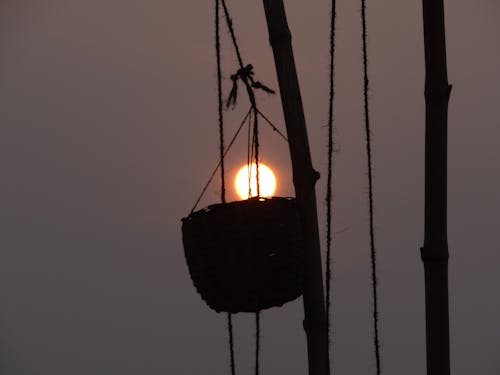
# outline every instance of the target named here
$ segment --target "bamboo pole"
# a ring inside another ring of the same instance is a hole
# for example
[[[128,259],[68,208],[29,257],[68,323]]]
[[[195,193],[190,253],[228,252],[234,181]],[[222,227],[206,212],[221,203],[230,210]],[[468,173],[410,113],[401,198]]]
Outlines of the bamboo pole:
[[[423,0],[424,41],[425,47],[425,93],[426,103],[425,160],[425,226],[424,245],[421,250],[421,254],[424,265],[425,283],[427,370],[427,375],[450,375],[448,284],[448,261],[449,257],[447,239],[447,113],[451,87],[448,83],[447,73],[444,10],[443,0]]]
[[[297,202],[306,244],[306,251],[304,263],[304,271],[305,275],[303,292],[304,312],[304,327],[307,338],[309,375],[327,375],[329,371],[327,328],[324,301],[323,284],[315,189],[316,182],[319,178],[319,173],[315,171],[312,165],[303,108],[295,65],[290,33],[282,0],[263,0],[269,33],[270,44],[273,50],[288,138],[293,171],[293,178]]]

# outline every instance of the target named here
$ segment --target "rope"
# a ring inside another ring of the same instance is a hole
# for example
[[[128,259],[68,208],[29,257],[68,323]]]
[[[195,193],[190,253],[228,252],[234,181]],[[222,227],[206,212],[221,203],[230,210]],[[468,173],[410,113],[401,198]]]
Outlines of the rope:
[[[257,107],[252,106],[250,110],[251,114],[248,119],[249,123],[248,125],[247,156],[248,184],[248,197],[252,197],[252,186],[251,182],[252,178],[252,160],[256,159],[255,160],[256,176],[256,182],[257,196],[260,196],[259,159],[259,153],[258,130],[258,111]],[[253,121],[253,127],[252,124],[252,119]]]
[[[259,145],[258,112],[254,90],[254,88],[259,88],[269,93],[273,93],[275,92],[259,82],[255,82],[253,79],[253,66],[249,64],[248,66],[242,67],[234,74],[231,77],[233,84],[231,91],[226,103],[227,107],[236,104],[238,88],[238,81],[241,80],[244,84],[250,101],[253,114],[253,129],[252,150],[254,150],[256,170],[256,178],[257,196],[260,196],[260,190]],[[237,50],[238,59],[240,59],[239,48],[238,50],[236,40],[233,36],[234,45]],[[229,26],[233,24],[226,12]],[[234,31],[231,26],[231,33],[234,37]],[[251,172],[251,166],[249,162],[248,167]],[[251,185],[249,182],[249,192]],[[240,65],[242,65],[242,61],[240,61]]]
[[[270,94],[274,94],[276,92],[253,78],[253,67],[251,64],[245,65],[244,64],[238,44],[231,17],[225,0],[221,0],[227,25],[235,51],[240,69],[234,74],[231,77],[233,84],[230,94],[226,103],[227,107],[233,106],[236,104],[238,88],[238,80],[240,80],[244,83],[254,113],[253,142],[253,147],[255,155],[256,173],[257,196],[260,196],[260,182],[259,159],[258,117],[258,111],[254,91],[254,89],[260,89]]]
[[[237,42],[233,26],[233,23],[228,10],[225,0],[221,0],[225,16],[227,26],[234,46],[238,61],[239,64],[241,69],[244,67],[243,60],[241,56],[240,50]]]
[[[217,66],[217,78],[218,104],[219,126],[220,150],[221,187],[221,202],[226,203],[225,190],[225,180],[224,159],[225,155],[224,148],[223,115],[222,84],[221,60],[220,41],[220,0],[215,0],[215,29],[216,33],[215,42]],[[234,344],[233,336],[232,315],[231,313],[227,313],[227,319],[230,359],[230,365],[231,375],[235,375]],[[242,124],[230,144],[231,147],[234,140],[242,127]],[[246,117],[242,123],[243,125],[246,121]]]
[[[221,168],[221,202],[225,203],[225,181],[224,160],[225,156],[233,144],[237,136],[241,130],[247,119],[251,122],[251,115],[253,112],[253,135],[250,148],[250,137],[251,131],[249,122],[248,140],[249,146],[247,153],[247,160],[249,167],[249,179],[251,171],[250,164],[253,154],[255,155],[257,192],[257,196],[260,196],[259,155],[258,120],[259,111],[257,107],[254,91],[254,89],[260,89],[271,94],[275,93],[273,90],[253,78],[253,66],[249,64],[245,66],[241,54],[236,38],[232,21],[225,0],[215,0],[215,20],[216,40],[215,42],[217,65],[218,108],[219,120],[220,154],[220,160],[218,165],[212,174],[195,204],[191,212],[192,214],[209,185],[219,167]],[[243,82],[247,91],[251,105],[250,109],[246,115],[226,150],[224,150],[222,89],[221,59],[220,46],[220,3],[222,3],[224,13],[227,25],[240,67],[236,74],[231,75],[233,84],[231,91],[226,103],[227,108],[236,104],[238,88],[238,79]],[[231,313],[227,313],[231,375],[235,375],[234,346],[233,336],[232,317]],[[255,314],[256,320],[256,341],[255,364],[255,375],[259,375],[260,337],[260,311]],[[266,121],[272,126],[275,131],[279,130],[266,118]],[[249,180],[249,195],[250,195],[250,182]]]
[[[251,125],[251,116],[249,116],[248,119],[248,129],[247,150],[247,163],[248,185],[248,197],[251,197],[251,163],[253,156],[253,151],[251,133],[252,128]]]
[[[255,81],[253,77],[254,76],[253,65],[249,64],[244,67],[238,69],[236,73],[231,75],[232,84],[232,88],[227,100],[226,105],[227,108],[235,106],[237,100],[238,86],[238,81],[240,80],[244,83],[248,93],[251,104],[255,102],[255,98],[254,89],[260,89],[264,91],[269,94],[275,94],[275,91],[258,81]]]
[[[256,177],[257,196],[260,197],[260,187],[259,154],[259,149],[258,126],[258,115],[257,108],[254,104],[253,109],[254,113],[253,140],[255,152],[256,175]]]
[[[230,363],[231,375],[235,375],[235,369],[234,350],[233,331],[232,318],[232,314],[228,312],[227,315],[228,339],[229,338],[230,359]]]
[[[276,92],[260,82],[253,79],[252,65],[244,66],[243,60],[238,43],[236,37],[233,25],[233,22],[229,13],[227,5],[225,0],[221,0],[227,25],[231,38],[235,51],[240,69],[240,71],[245,71],[247,68],[251,73],[247,75],[251,83],[251,87],[258,89],[261,89],[271,94]]]
[[[372,162],[371,139],[368,93],[369,87],[367,53],[367,38],[366,15],[366,0],[361,0],[362,43],[363,49],[363,68],[364,82],[363,86],[364,106],[365,131],[366,135],[366,148],[368,173],[369,195],[369,213],[371,270],[373,302],[374,347],[376,363],[376,374],[380,375],[381,371],[380,360],[380,353],[378,321],[378,305],[376,267],[376,254],[374,234],[374,221],[373,198],[373,181]]]
[[[327,212],[327,242],[325,280],[326,278],[326,309],[327,331],[328,349],[333,346],[331,330],[332,331],[330,316],[331,306],[331,286],[332,264],[332,222],[333,188],[332,184],[333,172],[333,147],[334,143],[333,134],[333,119],[334,89],[334,66],[335,44],[335,31],[336,9],[336,0],[332,0],[331,5],[330,34],[329,45],[330,49],[329,72],[329,98],[328,121],[328,165],[327,188],[326,198]],[[331,370],[329,367],[327,370],[329,375]],[[332,367],[334,363],[332,359]]]
[[[250,102],[255,104],[255,98],[254,89],[259,89],[269,94],[275,94],[275,91],[271,89],[267,86],[263,84],[259,81],[255,81],[253,77],[254,77],[253,65],[249,64],[245,66],[238,69],[236,73],[231,75],[232,84],[232,88],[227,100],[226,105],[227,108],[235,106],[237,100],[238,86],[238,81],[241,80],[244,84],[247,90]]]
[[[222,87],[221,59],[220,42],[220,5],[219,0],[215,0],[215,44],[217,65],[217,69],[218,113],[219,127],[220,149],[220,158],[221,180],[221,202],[224,203],[226,202],[225,193],[225,178],[224,155],[224,145],[223,112]]]
[[[259,375],[259,367],[260,347],[260,311],[259,311],[255,313],[256,325],[256,339],[255,358],[255,375]]]

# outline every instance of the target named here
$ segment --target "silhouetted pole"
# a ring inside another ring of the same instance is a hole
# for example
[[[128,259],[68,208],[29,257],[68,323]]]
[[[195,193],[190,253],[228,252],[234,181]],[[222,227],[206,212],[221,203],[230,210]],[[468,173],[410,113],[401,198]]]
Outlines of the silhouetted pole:
[[[449,331],[448,282],[447,206],[447,121],[448,103],[451,90],[447,76],[444,12],[443,0],[423,0],[423,9],[426,77],[425,82],[426,114],[425,157],[425,232],[424,245],[421,251],[425,274],[426,335],[427,353],[427,375],[450,375]]]
[[[324,301],[322,272],[315,189],[315,185],[319,175],[312,166],[304,114],[291,43],[291,36],[287,23],[283,0],[263,0],[269,32],[269,38],[273,50],[287,131],[293,171],[293,178],[297,203],[302,223],[306,245],[306,251],[304,263],[304,270],[305,274],[303,296],[305,317],[304,326],[307,338],[309,375],[328,375],[328,349],[326,319]]]

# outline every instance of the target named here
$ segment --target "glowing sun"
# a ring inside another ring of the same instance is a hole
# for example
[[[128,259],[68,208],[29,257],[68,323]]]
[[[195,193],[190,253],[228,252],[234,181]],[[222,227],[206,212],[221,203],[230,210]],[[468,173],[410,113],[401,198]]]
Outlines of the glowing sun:
[[[234,181],[234,185],[237,193],[241,199],[247,199],[251,197],[257,196],[257,180],[256,173],[257,169],[255,164],[251,164],[249,172],[248,164],[241,167],[236,176]],[[259,179],[260,197],[269,197],[273,195],[276,189],[276,177],[270,168],[259,162]]]

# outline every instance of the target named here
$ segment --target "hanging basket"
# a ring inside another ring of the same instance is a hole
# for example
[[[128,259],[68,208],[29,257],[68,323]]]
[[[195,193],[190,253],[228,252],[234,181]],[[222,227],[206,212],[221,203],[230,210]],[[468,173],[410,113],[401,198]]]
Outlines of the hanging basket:
[[[303,243],[295,199],[291,198],[274,197],[272,198],[252,198],[247,200],[213,205],[193,213],[182,221],[183,240],[186,259],[191,277],[197,290],[209,306],[217,312],[254,312],[281,305],[302,295],[303,265]]]

